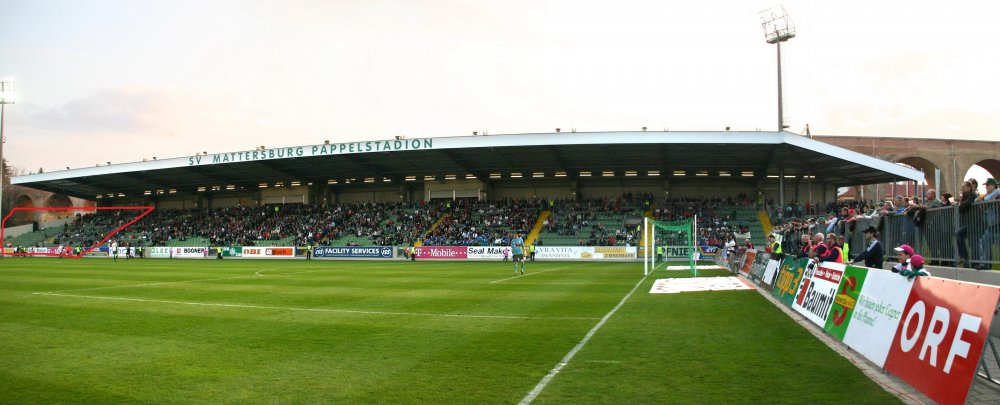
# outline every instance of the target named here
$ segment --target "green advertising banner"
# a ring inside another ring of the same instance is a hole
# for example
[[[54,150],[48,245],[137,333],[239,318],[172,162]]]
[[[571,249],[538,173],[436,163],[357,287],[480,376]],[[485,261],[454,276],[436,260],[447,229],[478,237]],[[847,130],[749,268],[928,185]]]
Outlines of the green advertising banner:
[[[836,294],[829,317],[824,327],[825,330],[831,335],[842,341],[852,317],[853,311],[856,306],[863,286],[868,273],[868,268],[853,266],[848,265],[845,270]]]
[[[787,306],[791,306],[797,292],[806,267],[811,260],[807,258],[794,259],[786,258],[781,267],[774,286],[773,293],[776,298]]]
[[[242,257],[242,246],[230,246],[228,247],[220,247],[223,257]]]

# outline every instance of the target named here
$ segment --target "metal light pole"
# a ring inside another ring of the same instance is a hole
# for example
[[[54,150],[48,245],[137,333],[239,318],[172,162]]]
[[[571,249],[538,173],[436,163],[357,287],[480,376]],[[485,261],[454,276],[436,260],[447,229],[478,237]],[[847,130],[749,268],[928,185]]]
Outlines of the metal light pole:
[[[3,165],[3,145],[5,142],[5,138],[3,130],[4,118],[4,108],[6,104],[14,104],[14,81],[0,81],[0,215],[3,215],[2,204],[3,206],[3,193],[4,185],[3,178],[4,174]]]
[[[781,57],[781,43],[787,41],[795,36],[795,28],[793,23],[782,6],[778,6],[765,10],[760,13],[761,20],[766,42],[770,44],[776,44],[777,48],[778,109],[778,132],[782,131],[790,126],[785,124],[783,110],[783,99]]]

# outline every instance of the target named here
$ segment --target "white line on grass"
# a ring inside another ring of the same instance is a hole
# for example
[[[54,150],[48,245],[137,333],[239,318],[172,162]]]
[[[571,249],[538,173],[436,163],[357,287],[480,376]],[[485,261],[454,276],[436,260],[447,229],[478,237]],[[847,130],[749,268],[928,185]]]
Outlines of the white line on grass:
[[[94,299],[149,303],[231,308],[277,310],[311,312],[356,314],[373,315],[441,317],[452,318],[506,319],[521,320],[571,320],[575,321],[579,320],[590,321],[598,319],[594,317],[539,317],[492,315],[458,314],[430,313],[404,312],[378,311],[314,308],[306,308],[271,306],[246,304],[199,302],[134,298],[53,293],[33,293],[37,295]]]
[[[629,293],[596,324],[575,347],[572,348],[555,366],[552,370],[542,378],[532,391],[527,394],[519,403],[519,405],[528,405],[545,389],[548,384],[573,358],[589,341],[610,317],[615,314],[620,307],[629,299],[642,283],[646,280],[647,276],[639,280]]]
[[[511,280],[513,279],[525,277],[553,271],[569,268],[564,266],[565,267],[560,267],[542,271],[536,272],[526,273],[522,275],[511,277],[499,280],[491,281],[490,284]]]
[[[121,288],[140,287],[175,284],[225,280],[229,280],[245,278],[253,278],[265,276],[262,272],[266,271],[277,270],[273,268],[261,270],[251,275],[216,278],[200,279],[176,281],[135,284],[108,286],[88,288],[62,290],[42,292],[36,292],[32,294],[49,294],[71,292],[99,290]],[[336,269],[321,269],[298,272],[273,274],[270,276],[287,275],[291,275],[334,270]],[[385,269],[389,267],[374,267],[370,269]]]
[[[119,288],[140,287],[160,285],[164,285],[207,281],[228,280],[246,278],[254,278],[258,275],[246,275],[244,276],[240,276],[217,278],[202,279],[162,282],[137,284],[121,285],[98,287],[77,289],[73,289],[53,291],[43,292],[35,292],[36,295],[43,294],[51,295],[57,293],[98,290]]]

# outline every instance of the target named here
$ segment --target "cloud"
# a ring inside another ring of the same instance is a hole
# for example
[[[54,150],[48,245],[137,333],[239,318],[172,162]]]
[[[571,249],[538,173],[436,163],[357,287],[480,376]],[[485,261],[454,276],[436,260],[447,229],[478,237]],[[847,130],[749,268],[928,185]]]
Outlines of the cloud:
[[[40,111],[31,115],[26,125],[43,129],[76,133],[92,131],[111,132],[126,132],[143,130],[154,125],[163,114],[169,95],[161,91],[144,88],[115,88],[99,90],[92,94],[82,98],[74,99],[62,105]]]

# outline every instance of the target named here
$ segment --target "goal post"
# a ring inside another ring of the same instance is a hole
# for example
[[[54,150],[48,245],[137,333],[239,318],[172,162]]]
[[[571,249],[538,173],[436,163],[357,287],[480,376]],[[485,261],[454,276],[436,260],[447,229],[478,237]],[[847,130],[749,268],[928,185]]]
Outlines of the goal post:
[[[687,266],[694,276],[698,276],[697,265],[699,251],[696,247],[697,217],[680,221],[659,221],[644,217],[644,228],[645,246],[643,258],[644,264],[644,274],[647,275],[658,268],[666,266],[669,262],[686,261]],[[661,258],[660,251],[664,252]]]

